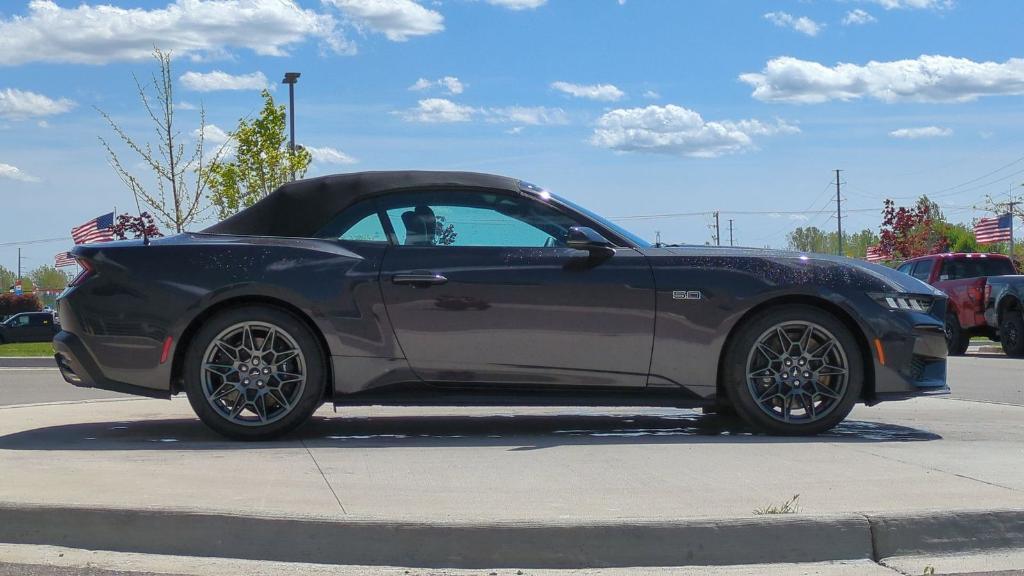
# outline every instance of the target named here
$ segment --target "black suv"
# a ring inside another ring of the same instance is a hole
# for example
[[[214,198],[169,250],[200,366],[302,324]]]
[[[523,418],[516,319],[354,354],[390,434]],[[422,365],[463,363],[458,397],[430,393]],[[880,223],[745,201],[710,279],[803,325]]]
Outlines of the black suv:
[[[0,323],[0,344],[23,342],[50,342],[60,330],[59,325],[51,312],[29,312],[14,315]]]

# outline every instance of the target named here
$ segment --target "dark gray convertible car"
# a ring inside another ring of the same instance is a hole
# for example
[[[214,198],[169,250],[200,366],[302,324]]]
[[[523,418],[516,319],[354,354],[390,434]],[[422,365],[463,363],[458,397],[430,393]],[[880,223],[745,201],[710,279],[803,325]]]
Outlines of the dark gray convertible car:
[[[380,172],[329,176],[287,184],[257,204],[205,230],[156,240],[82,245],[72,251],[84,270],[59,299],[63,330],[55,337],[56,361],[69,383],[157,397],[185,392],[200,419],[220,433],[244,440],[278,436],[305,422],[320,404],[651,405],[733,410],[763,432],[812,435],[829,429],[845,418],[855,403],[946,393],[945,297],[924,283],[884,267],[838,257],[748,249],[652,245],[594,213],[531,184],[501,176],[448,172]]]

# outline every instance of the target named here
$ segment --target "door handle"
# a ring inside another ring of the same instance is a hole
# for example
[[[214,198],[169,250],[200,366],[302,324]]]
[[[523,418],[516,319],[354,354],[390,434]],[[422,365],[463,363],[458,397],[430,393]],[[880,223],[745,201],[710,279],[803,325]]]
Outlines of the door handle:
[[[395,274],[392,278],[393,284],[408,284],[417,287],[426,287],[434,285],[439,285],[447,283],[448,279],[444,276],[440,274],[431,272],[415,272],[411,273]]]

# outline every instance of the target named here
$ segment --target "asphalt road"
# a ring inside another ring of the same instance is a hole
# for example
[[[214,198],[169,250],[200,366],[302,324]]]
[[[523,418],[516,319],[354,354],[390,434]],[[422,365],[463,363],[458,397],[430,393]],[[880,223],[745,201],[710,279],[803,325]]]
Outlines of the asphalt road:
[[[1020,405],[1024,406],[1024,359],[1011,359],[1000,355],[955,357],[950,359],[948,375],[953,398]],[[91,399],[122,398],[127,396],[116,393],[75,387],[65,383],[56,369],[22,368],[0,368],[0,406]]]

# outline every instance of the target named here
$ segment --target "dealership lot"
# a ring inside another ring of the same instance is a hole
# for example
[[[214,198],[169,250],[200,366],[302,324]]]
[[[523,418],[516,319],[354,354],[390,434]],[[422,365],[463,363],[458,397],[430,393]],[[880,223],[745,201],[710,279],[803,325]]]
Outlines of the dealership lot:
[[[704,521],[750,517],[755,510],[797,497],[797,519],[846,518],[852,514],[925,514],[953,510],[1024,509],[1024,477],[1018,465],[1024,455],[1024,396],[1018,361],[995,355],[951,359],[952,398],[926,398],[859,408],[832,433],[815,438],[779,438],[753,434],[736,422],[687,410],[662,409],[470,408],[322,408],[313,423],[282,442],[243,444],[220,439],[197,421],[185,400],[150,400],[69,388],[53,370],[4,368],[0,372],[5,405],[0,408],[0,503],[9,506],[41,506],[48,509],[163,511],[341,522],[536,525],[615,524]],[[77,540],[82,535],[64,534],[66,545],[102,548],[102,543]]]

